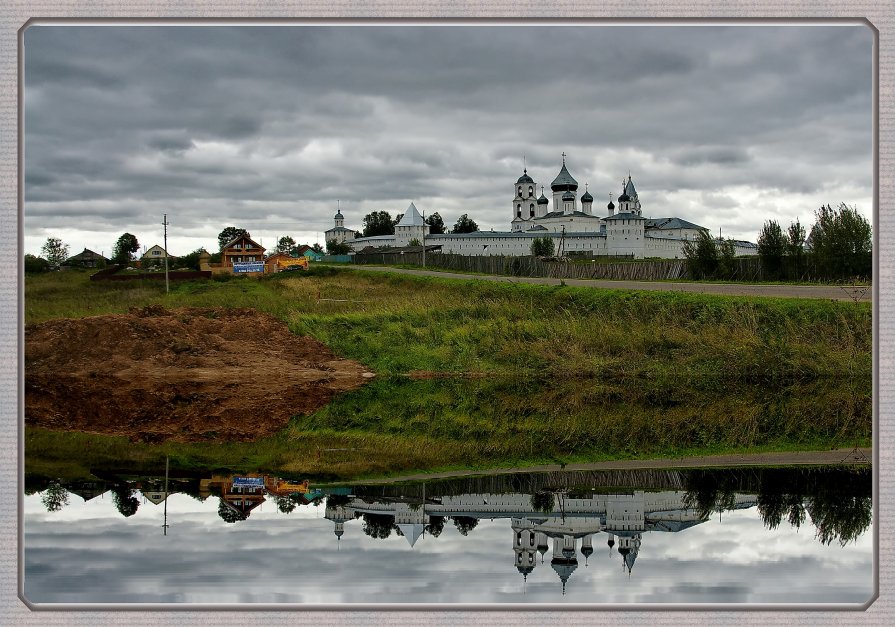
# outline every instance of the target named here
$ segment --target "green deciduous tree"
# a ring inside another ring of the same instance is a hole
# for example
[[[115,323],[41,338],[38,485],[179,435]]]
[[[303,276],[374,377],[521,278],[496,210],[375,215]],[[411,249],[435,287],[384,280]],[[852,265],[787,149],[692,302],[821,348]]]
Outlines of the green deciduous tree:
[[[276,253],[280,252],[292,255],[297,251],[298,247],[294,239],[289,236],[284,236],[279,238],[275,247],[272,253]]]
[[[535,238],[531,243],[531,254],[538,257],[546,257],[554,255],[555,245],[553,239],[547,236]]]
[[[125,233],[118,238],[113,248],[112,262],[118,264],[127,264],[135,258],[135,254],[139,249],[140,245],[136,237],[133,234]]]
[[[736,244],[734,240],[730,239],[722,239],[718,244],[718,253],[719,253],[717,274],[720,278],[733,279],[736,271],[735,261],[736,253]]]
[[[327,253],[331,255],[342,255],[347,254],[351,251],[351,247],[347,243],[341,242],[341,243],[334,240],[327,240]]]
[[[312,250],[316,252],[321,254],[324,252],[324,248],[318,243],[315,242],[311,247]]]
[[[787,278],[800,278],[805,268],[805,253],[806,231],[797,219],[795,223],[791,223],[787,233],[787,254],[790,259],[791,275]]]
[[[25,254],[24,259],[24,271],[27,273],[38,273],[47,271],[50,267],[49,263],[46,259],[30,254]]]
[[[869,276],[872,272],[871,252],[872,248],[872,230],[868,221],[853,208],[841,203],[838,209],[832,209],[829,205],[823,206],[815,212],[816,222],[813,226],[807,241],[819,271],[828,278],[840,277]]]
[[[204,252],[204,248],[199,248],[188,254],[182,256],[177,259],[177,267],[186,268],[193,270],[200,270],[199,264],[200,262],[200,255]]]
[[[437,211],[425,218],[425,222],[430,226],[430,234],[445,234],[445,225],[442,218]]]
[[[57,238],[48,238],[41,250],[44,258],[48,261],[51,266],[59,266],[68,258],[69,246],[63,243],[61,239]]]
[[[368,214],[363,218],[363,231],[362,236],[367,237],[383,235],[392,235],[395,231],[395,223],[388,212],[384,211],[376,211]]]
[[[228,226],[220,232],[218,236],[219,250],[223,250],[224,246],[235,238],[243,234],[249,237],[249,233],[244,229],[231,226]]]
[[[783,270],[784,256],[786,255],[789,242],[780,225],[773,219],[764,223],[757,242],[759,258],[766,278],[780,278]]]
[[[470,233],[478,231],[479,228],[475,221],[469,218],[467,214],[463,214],[457,221],[454,226],[452,232],[460,234],[463,233]]]
[[[719,253],[717,245],[707,230],[699,230],[697,237],[693,240],[688,240],[684,242],[682,249],[683,254],[686,260],[688,269],[692,277],[697,280],[701,279],[712,278],[718,270],[719,258]]]

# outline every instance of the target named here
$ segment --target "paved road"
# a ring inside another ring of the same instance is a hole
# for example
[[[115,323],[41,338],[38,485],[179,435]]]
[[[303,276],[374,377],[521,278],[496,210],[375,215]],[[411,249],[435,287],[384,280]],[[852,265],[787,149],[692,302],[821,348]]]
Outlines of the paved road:
[[[378,479],[357,480],[354,484],[387,484],[405,481],[414,481],[535,472],[583,471],[631,470],[654,469],[721,468],[759,466],[830,465],[861,465],[872,464],[873,453],[871,448],[856,448],[819,451],[757,453],[640,460],[623,460],[589,463],[570,464],[563,466],[557,464],[523,468],[510,468],[490,470],[470,471],[461,470],[427,474],[423,473]]]
[[[661,291],[693,292],[725,295],[808,298],[868,302],[872,300],[873,286],[791,285],[743,284],[737,283],[657,282],[620,280],[596,280],[564,279],[565,285],[598,288]],[[378,271],[450,278],[475,279],[500,282],[557,285],[564,280],[549,278],[514,277],[495,275],[475,275],[449,272],[405,269],[383,266],[351,265],[352,269],[364,271]]]

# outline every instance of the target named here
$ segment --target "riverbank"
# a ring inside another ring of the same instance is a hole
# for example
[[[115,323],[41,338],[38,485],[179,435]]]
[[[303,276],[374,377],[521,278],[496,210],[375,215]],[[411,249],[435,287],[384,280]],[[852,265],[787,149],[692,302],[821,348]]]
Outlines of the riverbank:
[[[322,342],[338,357],[356,361],[378,375],[359,389],[335,396],[327,405],[307,415],[294,415],[278,433],[246,442],[229,442],[209,427],[207,443],[134,444],[126,438],[26,428],[26,467],[45,473],[85,473],[92,467],[155,468],[168,456],[175,467],[272,472],[324,481],[428,472],[714,455],[736,452],[818,450],[872,444],[872,328],[869,302],[737,297],[499,283],[319,268],[309,273],[286,273],[259,280],[242,277],[177,284],[165,295],[163,285],[96,285],[77,275],[26,277],[25,322],[125,312],[133,306],[254,308],[284,321],[292,333]]]

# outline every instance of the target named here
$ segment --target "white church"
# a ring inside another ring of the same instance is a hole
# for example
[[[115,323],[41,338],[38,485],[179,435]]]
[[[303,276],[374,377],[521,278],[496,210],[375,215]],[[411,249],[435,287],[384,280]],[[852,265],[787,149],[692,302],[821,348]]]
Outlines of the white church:
[[[586,190],[579,199],[577,182],[568,171],[564,153],[561,169],[551,184],[552,200],[544,196],[543,185],[538,197],[536,183],[525,169],[514,185],[510,231],[480,231],[464,234],[432,234],[417,208],[411,203],[396,226],[394,235],[355,237],[355,230],[344,227],[344,218],[340,210],[335,216],[335,226],[325,232],[326,240],[349,244],[355,253],[367,247],[403,247],[415,243],[440,246],[440,252],[467,255],[491,255],[522,256],[531,254],[532,241],[539,237],[551,237],[557,254],[588,253],[598,256],[632,256],[637,259],[648,258],[683,258],[682,248],[685,241],[695,239],[703,227],[676,217],[648,218],[643,217],[640,200],[630,175],[622,183],[622,192],[617,198],[617,205],[610,199],[604,215],[597,215],[593,208],[593,196]],[[736,256],[757,255],[757,247],[752,242],[736,241]]]

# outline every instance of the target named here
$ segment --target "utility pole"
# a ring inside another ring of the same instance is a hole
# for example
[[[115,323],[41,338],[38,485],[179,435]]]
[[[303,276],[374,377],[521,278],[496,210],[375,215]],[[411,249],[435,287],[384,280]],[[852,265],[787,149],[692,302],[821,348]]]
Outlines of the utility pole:
[[[164,214],[163,224],[164,228],[164,251],[165,259],[164,257],[165,269],[165,275],[166,295],[169,291],[168,263],[167,242],[167,214]]]
[[[169,463],[169,459],[167,455],[166,458],[165,485],[164,515],[163,530],[163,535],[167,536],[167,529],[169,526],[167,523],[167,509],[168,487]]]
[[[425,259],[426,249],[425,238],[426,234],[425,229],[426,225],[425,218],[425,210],[422,214],[423,222],[423,230],[422,235],[423,239],[422,242],[423,246],[422,255],[422,263],[424,270],[426,266]]]

